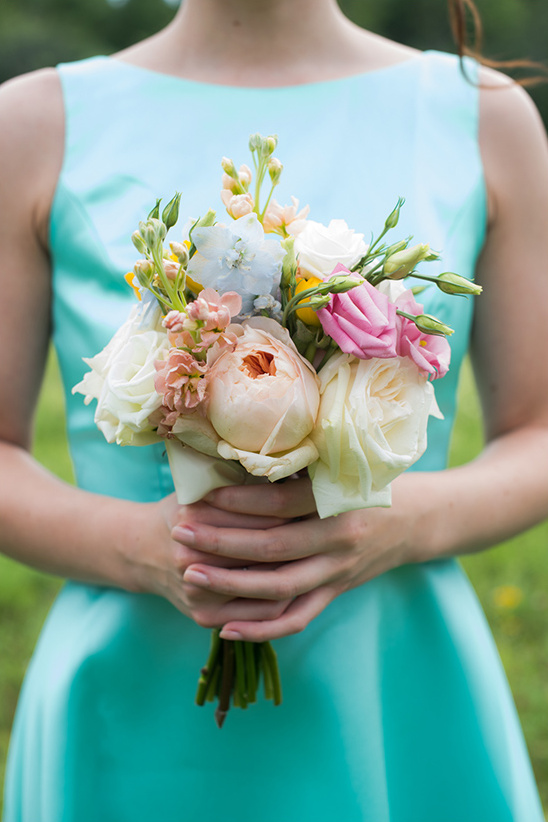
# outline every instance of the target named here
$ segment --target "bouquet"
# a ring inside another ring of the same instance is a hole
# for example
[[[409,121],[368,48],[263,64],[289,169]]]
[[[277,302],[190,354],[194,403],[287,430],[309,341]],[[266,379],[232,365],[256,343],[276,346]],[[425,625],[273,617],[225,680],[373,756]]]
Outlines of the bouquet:
[[[126,278],[138,299],[127,320],[100,354],[85,360],[91,369],[73,390],[98,401],[94,420],[108,441],[124,445],[144,445],[165,441],[179,503],[191,504],[216,487],[245,482],[249,477],[274,483],[307,469],[320,518],[364,507],[391,505],[390,482],[418,459],[425,449],[428,417],[440,416],[432,383],[448,371],[450,328],[424,311],[415,299],[422,286],[410,288],[402,283],[408,276],[431,282],[448,294],[479,294],[480,286],[449,271],[433,277],[415,269],[420,262],[440,259],[428,244],[411,245],[411,237],[387,243],[384,237],[397,226],[404,199],[400,198],[378,235],[368,242],[339,218],[326,225],[311,220],[296,198],[283,207],[272,197],[284,167],[275,156],[277,137],[254,134],[248,142],[255,170],[223,157],[222,197],[229,218],[221,222],[213,210],[188,223],[180,240],[166,244],[166,235],[178,222],[181,195],[177,193],[160,213],[160,200],[131,237],[142,256]],[[256,700],[261,677],[266,697],[281,702],[281,687],[275,653],[270,644],[223,640],[215,629],[208,660],[199,678],[197,703],[219,700],[215,718],[221,727],[231,703],[242,708]]]

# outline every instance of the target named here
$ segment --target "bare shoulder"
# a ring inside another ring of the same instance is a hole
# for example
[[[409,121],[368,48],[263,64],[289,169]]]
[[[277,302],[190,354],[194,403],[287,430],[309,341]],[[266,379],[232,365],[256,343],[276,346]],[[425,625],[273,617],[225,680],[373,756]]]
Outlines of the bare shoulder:
[[[0,88],[0,172],[3,182],[2,189],[12,203],[14,196],[27,213],[32,212],[32,219],[39,224],[35,227],[42,230],[44,221],[48,220],[50,207],[63,158],[64,138],[64,113],[61,86],[57,72],[53,69],[42,69],[7,81]]]
[[[548,142],[545,129],[538,110],[527,91],[500,72],[485,68],[480,71],[480,145],[489,197],[491,218],[495,217],[499,208],[519,190],[523,191],[530,184],[536,189],[541,178],[548,184]]]

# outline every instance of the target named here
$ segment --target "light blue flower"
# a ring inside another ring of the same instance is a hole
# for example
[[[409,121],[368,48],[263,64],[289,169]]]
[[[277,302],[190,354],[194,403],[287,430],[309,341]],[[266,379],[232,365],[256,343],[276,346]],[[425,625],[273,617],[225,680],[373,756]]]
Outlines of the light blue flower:
[[[255,296],[273,293],[278,286],[281,275],[281,265],[285,252],[278,241],[273,239],[265,239],[264,231],[254,212],[232,222],[227,226],[220,224],[208,227],[196,228],[192,233],[192,239],[197,250],[189,263],[188,272],[191,278],[205,287],[211,287],[221,293],[228,291],[236,291],[242,296],[242,312],[252,311]]]

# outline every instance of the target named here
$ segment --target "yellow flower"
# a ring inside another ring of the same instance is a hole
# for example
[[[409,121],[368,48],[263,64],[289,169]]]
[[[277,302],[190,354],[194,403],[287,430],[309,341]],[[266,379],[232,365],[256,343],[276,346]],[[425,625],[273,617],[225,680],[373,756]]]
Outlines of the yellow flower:
[[[524,596],[522,589],[514,585],[503,585],[494,589],[493,594],[493,599],[496,606],[501,609],[506,610],[515,610],[521,603]]]
[[[141,297],[140,292],[135,283],[136,278],[134,271],[131,271],[126,274],[124,278],[126,281],[132,288],[138,300],[141,301]]]
[[[315,311],[311,308],[306,308],[296,309],[296,316],[304,323],[309,326],[316,327],[320,327],[321,325],[320,321]],[[317,277],[311,276],[308,278],[299,278],[295,290],[296,294],[314,286],[321,284],[323,281]],[[302,302],[304,303],[308,301],[306,298]]]

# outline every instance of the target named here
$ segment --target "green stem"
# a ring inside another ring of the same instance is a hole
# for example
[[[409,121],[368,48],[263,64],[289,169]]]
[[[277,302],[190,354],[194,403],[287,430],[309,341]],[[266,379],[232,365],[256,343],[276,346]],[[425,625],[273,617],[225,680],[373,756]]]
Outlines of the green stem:
[[[266,648],[267,642],[260,643],[260,657],[263,676],[263,681],[265,697],[269,701],[274,698],[274,690],[272,678],[272,675],[269,664]]]
[[[234,641],[235,660],[236,682],[236,688],[235,692],[238,694],[240,706],[242,708],[247,708],[246,678],[245,676],[246,670],[243,643],[242,641]]]
[[[196,704],[203,705],[205,701],[208,688],[214,673],[215,666],[218,660],[221,642],[220,637],[220,629],[216,629],[212,631],[211,637],[210,650],[207,662],[201,672],[198,684],[198,688],[196,696]]]
[[[272,645],[270,642],[264,642],[264,650],[271,677],[273,690],[273,700],[275,705],[281,704],[282,698],[281,689],[281,685],[278,662],[276,654]]]
[[[244,642],[244,649],[246,665],[247,692],[248,702],[252,703],[256,702],[257,683],[257,671],[254,648],[255,643],[248,642]]]
[[[227,640],[221,640],[222,648],[222,670],[219,697],[219,703],[215,713],[215,717],[218,727],[221,728],[226,718],[230,705],[230,699],[233,688],[234,672],[234,645],[233,641]]]

